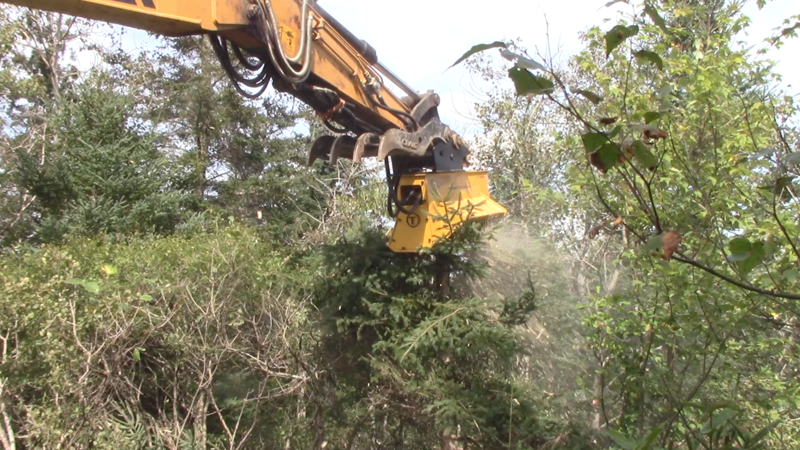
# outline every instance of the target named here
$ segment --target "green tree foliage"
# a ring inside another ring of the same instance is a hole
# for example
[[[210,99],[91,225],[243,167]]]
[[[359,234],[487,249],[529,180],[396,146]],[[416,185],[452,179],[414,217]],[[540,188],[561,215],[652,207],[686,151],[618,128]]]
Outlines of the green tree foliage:
[[[306,152],[312,141],[299,130],[316,124],[306,108],[284,95],[269,93],[256,100],[247,99],[238,93],[219,64],[208,40],[203,37],[189,37],[173,40],[161,40],[155,48],[136,57],[119,50],[102,50],[110,64],[110,72],[122,83],[137,79],[135,88],[143,100],[139,104],[139,116],[157,133],[160,146],[178,157],[177,163],[182,171],[182,187],[193,192],[198,200],[240,218],[255,219],[261,213],[261,220],[276,237],[296,236],[317,224],[307,216],[318,217],[326,211],[327,192],[323,186],[334,179],[329,174],[305,168]],[[292,233],[286,234],[286,226],[291,225]]]
[[[0,159],[2,163],[0,174],[0,188],[3,193],[1,202],[3,214],[0,218],[0,237],[5,245],[23,240],[32,234],[36,226],[35,217],[31,212],[37,198],[15,182],[15,170],[18,165],[17,156],[21,153],[36,155],[43,161],[42,144],[52,138],[47,122],[56,112],[63,99],[74,84],[77,71],[66,53],[69,46],[74,45],[87,29],[83,23],[72,18],[46,13],[8,7],[4,7],[0,19],[2,27],[2,68],[0,72],[0,103],[2,109],[0,122],[3,126],[3,138],[0,142]]]
[[[759,61],[733,41],[749,22],[735,2],[674,2],[643,2],[625,21],[606,30],[592,29],[584,36],[587,48],[564,68],[556,67],[543,55],[532,58],[508,52],[503,55],[515,65],[508,74],[517,94],[529,95],[528,99],[489,102],[486,113],[529,117],[515,112],[541,98],[548,109],[569,122],[549,129],[552,142],[542,139],[532,141],[572,155],[559,175],[575,191],[560,197],[587,216],[578,230],[587,230],[582,248],[592,249],[592,239],[601,239],[603,247],[580,271],[591,276],[596,289],[590,311],[583,317],[589,344],[596,360],[591,392],[595,409],[594,428],[609,430],[610,437],[623,448],[677,447],[698,448],[753,447],[768,439],[770,448],[794,448],[793,418],[797,415],[795,343],[798,289],[794,276],[799,256],[796,251],[795,154],[797,150],[794,101],[773,88],[777,81],[768,62]],[[497,128],[497,145],[513,145],[505,130],[526,123],[519,120]],[[546,186],[545,191],[562,193],[564,188]],[[526,162],[513,166],[528,171]],[[550,83],[554,89],[534,88]],[[537,193],[532,182],[526,190]]]
[[[422,256],[394,254],[385,245],[385,239],[381,235],[366,236],[360,240],[333,245],[321,253],[322,271],[314,293],[323,323],[327,323],[330,331],[322,349],[335,362],[335,383],[346,396],[336,397],[335,410],[351,410],[346,416],[355,433],[359,428],[366,431],[349,437],[348,448],[357,440],[372,435],[373,441],[387,448],[425,448],[440,439],[448,445],[478,448],[515,448],[534,445],[542,436],[533,400],[525,389],[518,388],[513,378],[515,357],[520,351],[521,338],[513,327],[527,321],[535,307],[535,296],[532,291],[499,303],[473,297],[463,288],[468,280],[480,275],[483,266],[473,254],[481,244],[481,234],[472,228],[464,228],[454,240]]]
[[[283,258],[260,240],[253,231],[236,225],[188,238],[142,238],[116,244],[104,240],[74,239],[62,246],[49,246],[3,258],[0,279],[4,294],[0,298],[2,399],[6,415],[26,446],[34,448],[213,448],[257,448],[282,446],[280,431],[287,418],[274,414],[274,410],[295,408],[296,402],[285,400],[298,393],[306,378],[296,359],[303,355],[297,340],[303,330],[305,299],[294,290],[302,276],[301,271],[287,271]]]
[[[276,93],[245,100],[230,86],[207,43],[199,37],[160,41],[146,52],[126,53],[118,45],[82,46],[88,26],[67,17],[5,7],[0,17],[1,197],[0,316],[0,448],[333,449],[714,449],[797,448],[800,329],[797,176],[799,136],[795,98],[784,94],[770,64],[735,43],[750,23],[736,1],[650,0],[632,5],[621,21],[586,30],[583,51],[561,66],[545,54],[528,54],[521,42],[478,44],[460,59],[492,87],[486,101],[476,106],[484,133],[475,141],[477,163],[492,168],[493,194],[510,208],[511,218],[489,234],[479,226],[462,227],[454,239],[418,255],[397,255],[386,249],[385,192],[377,166],[345,164],[304,168],[306,148],[321,128],[305,109]],[[93,51],[102,63],[89,71],[77,71],[72,52]],[[770,43],[778,46],[796,30],[789,16]],[[489,59],[487,51],[501,53],[502,66]]]
[[[37,198],[34,210],[39,217],[34,239],[41,242],[57,241],[67,234],[91,236],[109,233],[134,233],[139,232],[170,233],[188,217],[188,195],[173,186],[175,175],[168,159],[157,151],[153,134],[130,122],[133,111],[132,98],[113,93],[113,81],[101,74],[95,74],[75,89],[72,94],[80,101],[66,101],[47,122],[53,139],[36,144],[42,148],[40,155],[17,151],[16,184]]]

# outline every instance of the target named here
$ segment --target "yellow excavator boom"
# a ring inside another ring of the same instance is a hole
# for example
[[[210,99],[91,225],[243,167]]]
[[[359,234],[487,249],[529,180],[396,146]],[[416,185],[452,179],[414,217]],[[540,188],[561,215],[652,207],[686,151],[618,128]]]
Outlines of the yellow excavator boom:
[[[275,89],[292,95],[312,107],[333,133],[319,138],[309,151],[308,164],[320,159],[334,165],[340,157],[358,161],[374,156],[385,163],[389,214],[397,220],[389,245],[396,252],[414,252],[450,236],[461,223],[506,214],[505,209],[490,198],[485,172],[465,171],[469,149],[460,137],[440,121],[438,116],[439,96],[431,92],[420,94],[381,64],[373,46],[355,36],[312,0],[0,0],[6,3],[123,25],[167,36],[208,35],[222,65],[239,91],[247,97],[258,97],[271,82]],[[401,99],[388,87],[392,84],[405,95]]]

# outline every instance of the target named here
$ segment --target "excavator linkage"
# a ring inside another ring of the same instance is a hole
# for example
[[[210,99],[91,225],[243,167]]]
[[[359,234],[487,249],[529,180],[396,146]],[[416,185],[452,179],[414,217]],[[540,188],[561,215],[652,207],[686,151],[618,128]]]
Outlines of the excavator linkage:
[[[320,159],[333,166],[342,158],[360,162],[363,158],[374,157],[385,163],[389,197],[389,214],[395,221],[388,246],[397,253],[409,253],[432,247],[439,241],[452,235],[459,226],[468,221],[480,221],[507,214],[507,210],[491,198],[488,182],[488,172],[465,170],[470,149],[463,139],[440,121],[438,116],[439,96],[430,92],[414,104],[409,113],[417,126],[416,131],[391,129],[382,134],[364,133],[356,138],[350,135],[324,136],[317,139],[309,152],[308,166]]]
[[[397,221],[388,246],[396,252],[416,252],[450,236],[462,223],[504,215],[507,211],[490,197],[486,172],[465,171],[469,149],[463,139],[439,120],[439,96],[431,92],[419,94],[380,62],[375,48],[354,35],[313,0],[0,0],[5,3],[115,23],[169,36],[208,35],[218,59],[240,93],[253,99],[261,95],[270,83],[277,90],[291,95],[313,108],[333,134],[320,137],[313,145],[308,156],[309,165],[318,159],[333,165],[343,158],[357,162],[373,157],[385,163],[389,215]],[[402,91],[407,97],[399,98],[390,85]]]

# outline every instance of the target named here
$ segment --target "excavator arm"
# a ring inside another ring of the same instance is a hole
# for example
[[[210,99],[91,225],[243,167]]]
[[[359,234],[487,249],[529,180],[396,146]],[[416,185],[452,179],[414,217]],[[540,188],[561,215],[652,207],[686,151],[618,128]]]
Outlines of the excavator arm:
[[[167,36],[208,35],[221,64],[241,94],[253,98],[262,94],[271,82],[275,89],[292,95],[313,108],[332,133],[316,140],[309,153],[308,164],[320,159],[334,165],[340,157],[357,161],[374,156],[385,164],[388,193],[388,213],[397,221],[388,246],[396,252],[412,252],[432,246],[440,239],[449,237],[462,222],[504,215],[506,210],[490,198],[486,172],[465,171],[469,149],[464,140],[440,121],[438,116],[439,96],[431,92],[420,94],[408,86],[380,62],[374,48],[355,36],[312,0],[0,0],[7,3],[123,25]],[[390,85],[403,92],[403,98],[395,95]]]

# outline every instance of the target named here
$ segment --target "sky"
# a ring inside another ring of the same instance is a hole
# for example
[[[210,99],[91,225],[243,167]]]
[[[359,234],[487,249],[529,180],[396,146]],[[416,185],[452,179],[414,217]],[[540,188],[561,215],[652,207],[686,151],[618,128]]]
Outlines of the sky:
[[[549,43],[559,59],[564,60],[580,51],[579,33],[595,25],[609,29],[621,14],[630,13],[630,7],[621,3],[609,9],[605,7],[606,0],[448,0],[317,0],[319,4],[357,36],[375,47],[382,62],[411,86],[422,92],[433,89],[443,97],[440,112],[445,122],[464,135],[474,131],[469,105],[479,99],[482,87],[461,67],[445,70],[467,50],[475,44],[500,40],[520,39],[529,49],[544,48]],[[767,47],[763,42],[787,16],[800,13],[799,0],[773,0],[761,11],[752,0],[744,10],[752,20],[752,27],[739,38],[755,48]],[[771,50],[766,57],[777,61],[777,71],[784,76],[784,85],[791,94],[800,94],[800,38],[794,38],[779,50]],[[127,46],[138,47],[146,46],[149,39],[144,33],[128,32],[124,40]]]
[[[440,109],[444,120],[463,134],[470,125],[470,103],[480,96],[480,86],[461,68],[444,71],[474,44],[520,38],[526,47],[543,49],[548,45],[564,59],[580,51],[579,33],[595,25],[610,28],[619,14],[630,12],[630,6],[604,7],[608,0],[493,0],[489,1],[467,0],[319,0],[319,4],[359,37],[371,43],[377,50],[381,61],[414,88],[423,91],[432,89],[442,96],[443,104]],[[774,0],[759,12],[754,0],[744,10],[753,23],[748,36],[739,37],[752,45],[759,45],[788,15],[800,13],[799,0]],[[800,39],[794,39],[778,51],[770,52],[769,57],[778,61],[777,70],[785,76],[784,83],[797,86],[789,92],[800,93]]]

